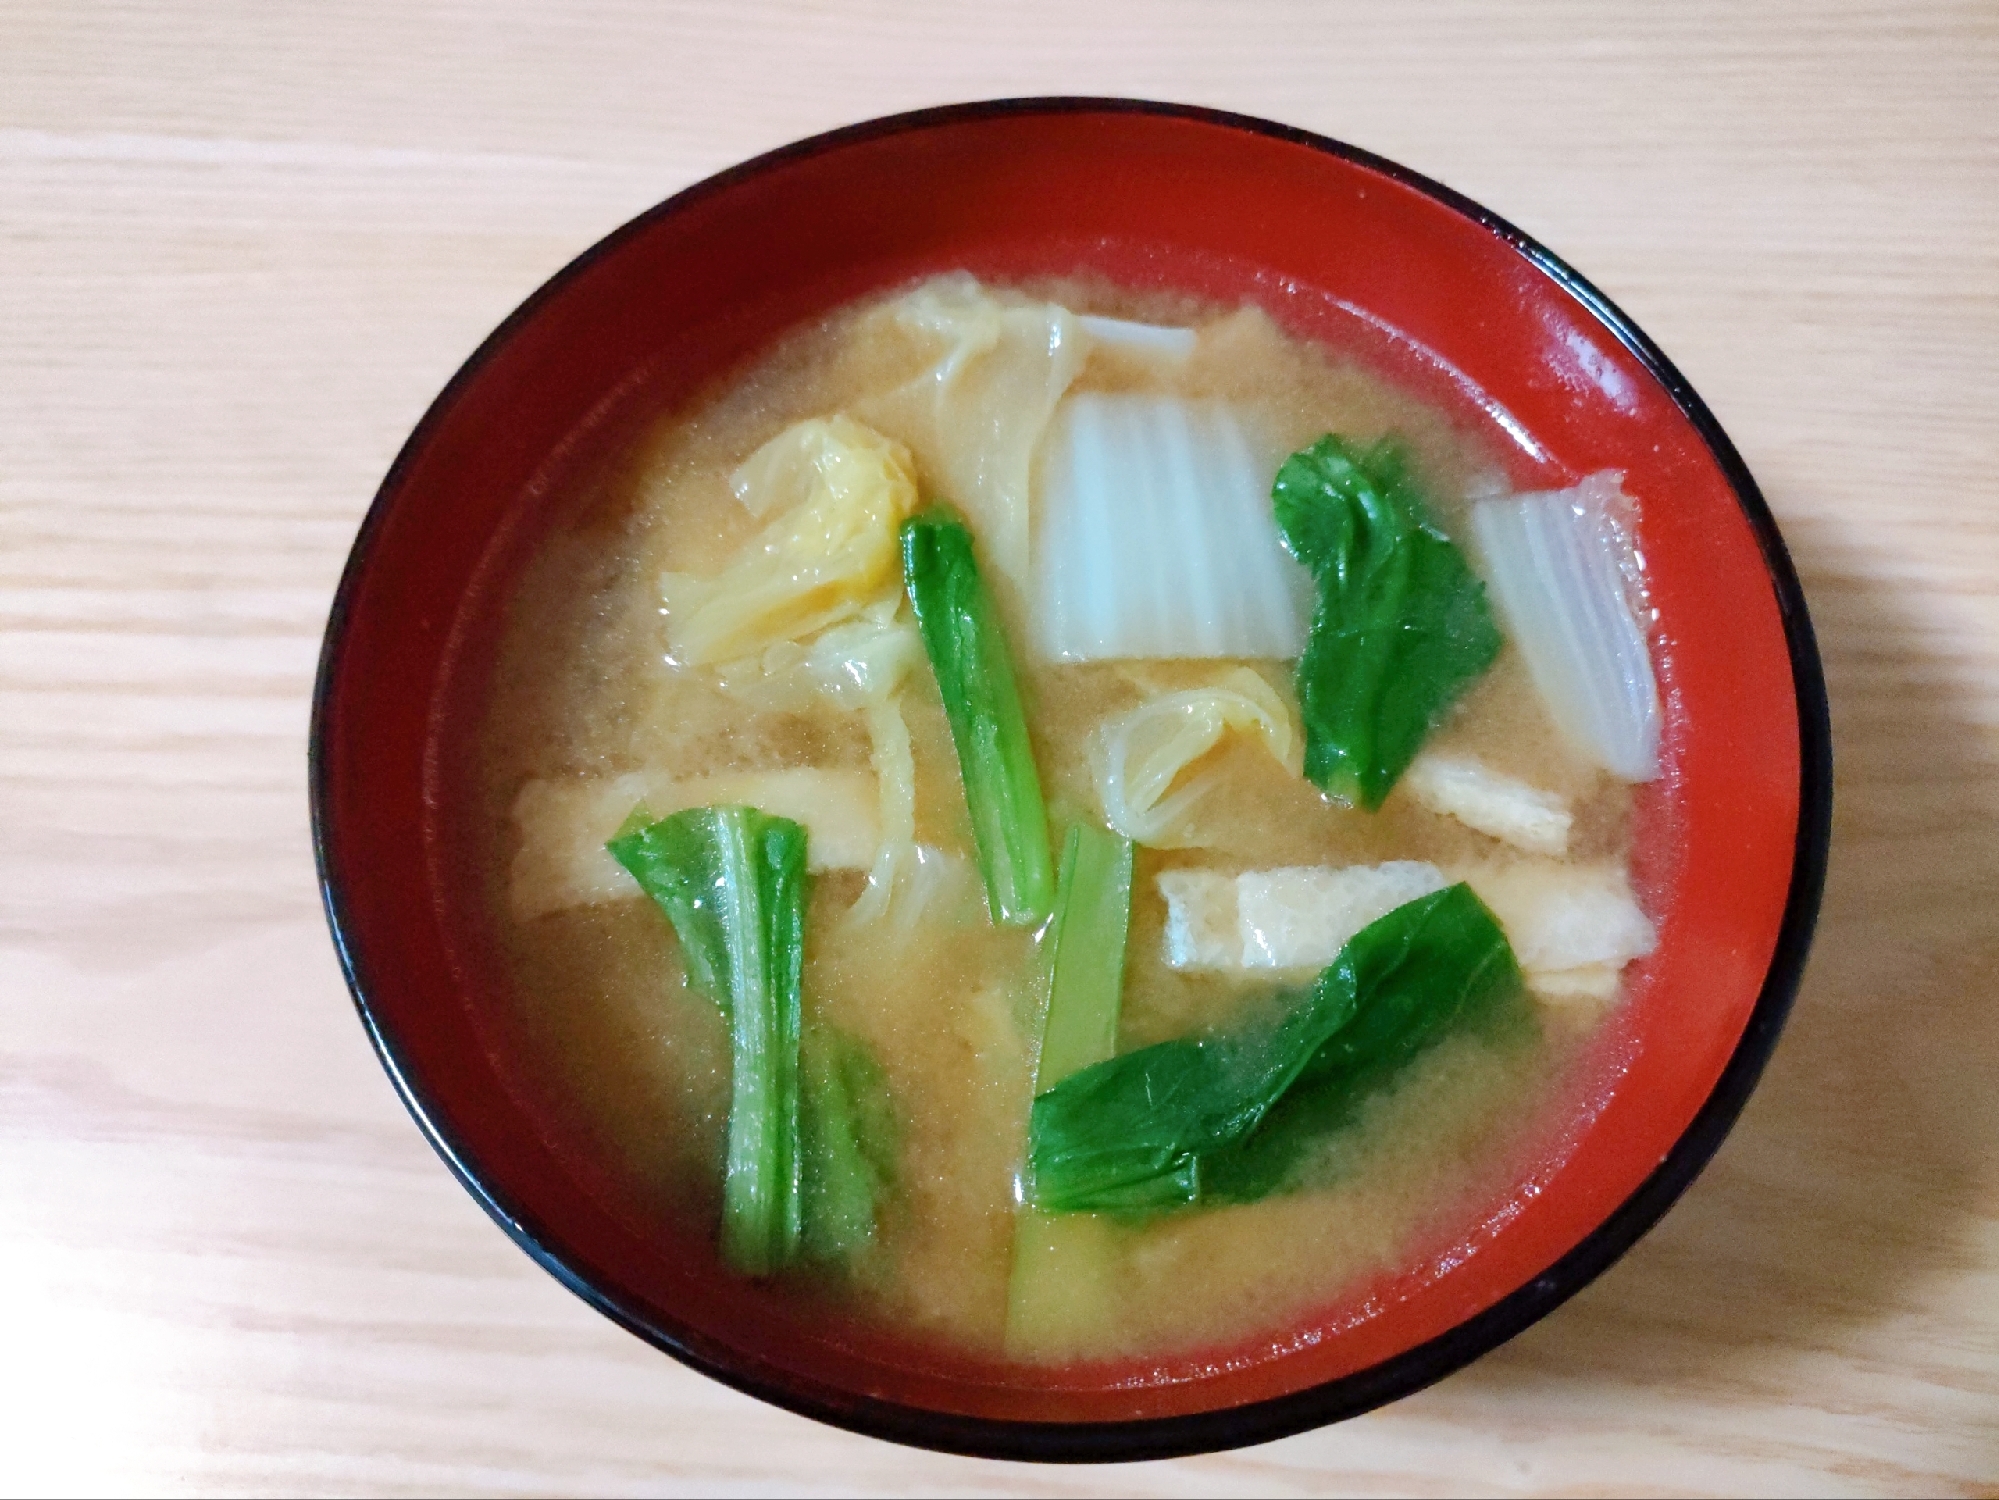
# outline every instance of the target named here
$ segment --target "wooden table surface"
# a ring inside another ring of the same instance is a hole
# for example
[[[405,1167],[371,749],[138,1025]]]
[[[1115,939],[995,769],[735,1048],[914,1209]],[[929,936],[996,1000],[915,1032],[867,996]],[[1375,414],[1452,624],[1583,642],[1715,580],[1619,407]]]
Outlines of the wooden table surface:
[[[899,1493],[1999,1493],[1999,215],[1999,8],[1977,4],[1384,5],[1037,0],[610,0],[537,9],[482,3],[6,3],[0,6],[0,1342],[0,1491]],[[330,593],[361,512],[402,437],[462,357],[539,280],[634,211],[746,155],[837,123],[945,100],[1053,91],[1166,97],[1256,112],[1352,140],[1447,181],[1541,236],[1623,304],[1703,390],[1765,487],[1804,574],[1831,684],[1839,776],[1834,862],[1811,972],[1766,1081],[1716,1162],[1671,1216],[1601,1281],[1533,1330],[1434,1389],[1350,1424],[1239,1454],[1119,1469],[1045,1470],[907,1452],[782,1415],[687,1372],[595,1315],[517,1252],[452,1180],[405,1116],[357,1026],[324,931],[308,852],[304,748],[309,682]]]

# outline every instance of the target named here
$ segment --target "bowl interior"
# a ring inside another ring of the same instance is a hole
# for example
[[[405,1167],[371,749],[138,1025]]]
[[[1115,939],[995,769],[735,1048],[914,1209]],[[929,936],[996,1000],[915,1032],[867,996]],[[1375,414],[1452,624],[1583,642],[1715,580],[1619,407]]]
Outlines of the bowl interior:
[[[1011,1452],[989,1423],[1126,1423],[1225,1411],[1330,1386],[1319,1420],[1433,1378],[1559,1300],[1661,1211],[1670,1191],[1589,1265],[1575,1253],[1673,1154],[1745,1045],[1793,894],[1801,799],[1800,699],[1778,583],[1789,575],[1724,442],[1593,298],[1505,231],[1386,166],[1294,136],[1185,112],[1046,105],[945,112],[826,137],[710,181],[624,228],[558,277],[497,332],[439,399],[386,480],[335,606],[315,728],[317,834],[338,940],[383,1058],[439,1150],[517,1238],[572,1286],[623,1322],[724,1378],[823,1416],[919,1441]],[[1261,305],[1289,330],[1350,351],[1504,442],[1518,484],[1564,484],[1598,468],[1621,468],[1640,503],[1666,717],[1665,775],[1641,794],[1638,880],[1662,937],[1590,1056],[1572,1128],[1474,1222],[1458,1225],[1397,1272],[1335,1296],[1300,1325],[1248,1344],[1141,1363],[1030,1371],[917,1349],[821,1317],[721,1275],[710,1250],[653,1225],[514,1088],[481,1011],[505,976],[467,872],[456,763],[514,568],[558,517],[551,497],[633,409],[682,399],[795,323],[870,290],[955,267],[1003,279],[1078,272]]]

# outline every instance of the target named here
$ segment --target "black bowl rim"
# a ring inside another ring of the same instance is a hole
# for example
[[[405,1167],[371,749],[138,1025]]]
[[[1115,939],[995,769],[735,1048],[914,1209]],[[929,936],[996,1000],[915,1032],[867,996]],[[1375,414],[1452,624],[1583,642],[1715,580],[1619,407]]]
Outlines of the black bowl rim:
[[[312,838],[321,894],[335,947],[364,1027],[399,1096],[430,1143],[463,1186],[531,1258],[612,1321],[706,1375],[788,1411],[866,1435],[966,1456],[1049,1462],[1123,1462],[1213,1452],[1274,1440],[1364,1413],[1448,1376],[1537,1321],[1593,1281],[1661,1218],[1712,1158],[1762,1075],[1802,978],[1826,873],[1832,808],[1831,734],[1823,673],[1802,589],[1772,514],[1738,452],[1704,402],[1656,344],[1614,303],[1558,256],[1496,214],[1442,184],[1364,149],[1297,128],[1213,108],[1113,97],[1051,96],[988,100],[890,115],[806,138],[704,179],[637,216],[582,252],[535,291],[486,338],[436,397],[399,452],[363,520],[332,603],[314,688],[308,757]],[[1726,1066],[1701,1109],[1651,1175],[1583,1241],[1534,1279],[1445,1333],[1367,1369],[1276,1398],[1198,1413],[1127,1421],[1067,1423],[968,1417],[855,1394],[838,1401],[795,1389],[765,1373],[709,1359],[571,1266],[559,1238],[510,1205],[432,1106],[371,1007],[359,946],[329,873],[336,834],[327,821],[326,755],[331,688],[349,609],[376,536],[429,435],[489,359],[554,293],[606,252],[661,219],[766,172],[835,149],[890,136],[1011,115],[1144,114],[1198,122],[1297,144],[1354,163],[1420,192],[1500,238],[1573,297],[1650,372],[1701,436],[1728,481],[1759,543],[1784,626],[1795,689],[1800,739],[1800,796],[1792,878],[1775,949],[1756,1005]]]

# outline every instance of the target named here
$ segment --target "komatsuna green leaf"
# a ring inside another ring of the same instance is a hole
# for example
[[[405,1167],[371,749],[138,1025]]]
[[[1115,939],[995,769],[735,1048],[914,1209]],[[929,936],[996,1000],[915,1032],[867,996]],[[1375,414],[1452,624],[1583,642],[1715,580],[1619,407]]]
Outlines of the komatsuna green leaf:
[[[881,1210],[895,1180],[899,1131],[885,1074],[863,1041],[824,1025],[808,1026],[802,1048],[803,1251],[807,1258],[824,1262],[852,1262],[876,1238]]]
[[[1401,906],[1357,934],[1311,988],[1290,998],[1277,1020],[1257,1026],[1157,1044],[1084,1069],[1035,1100],[1030,1119],[1030,1200],[1043,1211],[1133,1214],[1201,1202],[1246,1201],[1283,1187],[1303,1147],[1346,1122],[1360,1101],[1392,1080],[1405,1064],[1452,1029],[1520,994],[1520,974],[1502,929],[1468,886],[1460,884]]]
[[[731,874],[723,868],[737,841],[722,836],[722,809],[692,809],[665,819],[655,819],[638,807],[605,846],[668,918],[678,938],[690,987],[712,999],[727,1017],[733,1002],[731,935],[726,914],[736,908],[721,901],[717,884]]]
[[[801,825],[745,806],[693,808],[636,828],[627,827],[606,846],[669,918],[679,938],[690,985],[713,998],[729,1021],[732,1063],[721,1242],[725,1260],[752,1275],[774,1273],[797,1257],[802,1230],[799,1081],[807,837]]]
[[[1285,461],[1272,487],[1276,520],[1288,548],[1315,576],[1317,599],[1308,640],[1295,672],[1305,736],[1304,770],[1324,790],[1371,810],[1379,807],[1442,715],[1493,662],[1502,643],[1483,589],[1460,550],[1432,521],[1400,444],[1388,438],[1366,450],[1330,433]]]
[[[1034,1076],[1036,1093],[1045,1092],[1067,1077],[1115,1055],[1128,945],[1135,850],[1131,840],[1089,822],[1070,826],[1063,847],[1054,910],[1046,940],[1050,949],[1048,994]],[[1089,1288],[1103,1286],[1116,1271],[1095,1223],[1079,1216],[1050,1217],[1023,1203],[1017,1215],[1009,1279],[1005,1340],[1015,1352],[1068,1329],[1093,1301]]]
[[[1036,927],[1051,913],[1055,881],[1044,800],[1002,621],[996,604],[980,576],[972,535],[963,522],[946,510],[930,509],[904,521],[901,532],[905,585],[947,712],[993,920],[1008,925]]]
[[[1531,1008],[1523,1004],[1525,985],[1511,949],[1491,912],[1462,884],[1412,904],[1429,908],[1369,937],[1365,929],[1320,980],[1318,987],[1367,997],[1356,1005],[1353,1019],[1320,1048],[1251,1134],[1204,1159],[1202,1190],[1207,1202],[1254,1201],[1294,1182],[1301,1163],[1333,1133],[1351,1124],[1366,1099],[1388,1088],[1417,1057],[1449,1035],[1473,1030],[1492,1038],[1531,1030]]]
[[[1135,848],[1131,840],[1091,824],[1072,825],[1065,839],[1053,919],[1047,939],[1051,947],[1049,995],[1036,1067],[1037,1091],[1043,1091],[1070,1074],[1111,1056],[1115,1052],[1128,942]]]

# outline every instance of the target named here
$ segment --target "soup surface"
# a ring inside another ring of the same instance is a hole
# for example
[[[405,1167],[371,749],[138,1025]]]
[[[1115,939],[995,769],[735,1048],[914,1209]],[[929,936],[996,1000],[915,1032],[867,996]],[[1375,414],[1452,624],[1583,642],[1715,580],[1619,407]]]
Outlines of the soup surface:
[[[918,1341],[1033,1363],[1153,1355],[1266,1337],[1489,1213],[1526,1158],[1560,1137],[1563,1070],[1617,998],[1619,968],[1651,943],[1627,880],[1631,770],[1573,731],[1575,708],[1521,642],[1552,631],[1501,607],[1503,646],[1430,718],[1418,757],[1374,808],[1314,784],[1293,659],[1313,625],[1313,578],[1279,549],[1267,496],[1285,458],[1337,433],[1357,451],[1394,439],[1439,531],[1496,585],[1473,509],[1510,498],[1484,439],[1357,362],[1287,337],[1265,314],[1073,281],[999,289],[951,276],[843,309],[782,343],[684,409],[661,413],[582,477],[511,598],[478,753],[486,886],[513,973],[506,1052],[538,1060],[532,1086],[656,1221],[716,1236],[731,1162],[732,1022],[689,973],[675,927],[603,847],[617,833],[688,806],[747,805],[799,822],[810,840],[802,980],[805,1025],[845,1038],[882,1103],[872,1223],[840,1252],[775,1270],[790,1289]],[[1132,838],[1127,951],[1112,1013],[1118,1058],[1173,1039],[1262,1034],[1401,881],[1414,896],[1465,880],[1502,924],[1527,986],[1498,1023],[1447,1028],[1353,1095],[1351,1106],[1261,1195],[1130,1211],[1052,1212],[1036,1207],[1028,1157],[1034,1099],[1062,1081],[1037,1072],[1050,998],[1051,924],[995,919],[950,715],[906,598],[902,562],[821,564],[874,546],[882,518],[825,476],[863,458],[913,478],[914,507],[944,500],[964,515],[1018,685],[1057,865],[1070,826]],[[1264,516],[1200,527],[1235,473],[1255,475]],[[1586,495],[1560,510],[1616,528]],[[1334,876],[1359,870],[1361,915]]]

